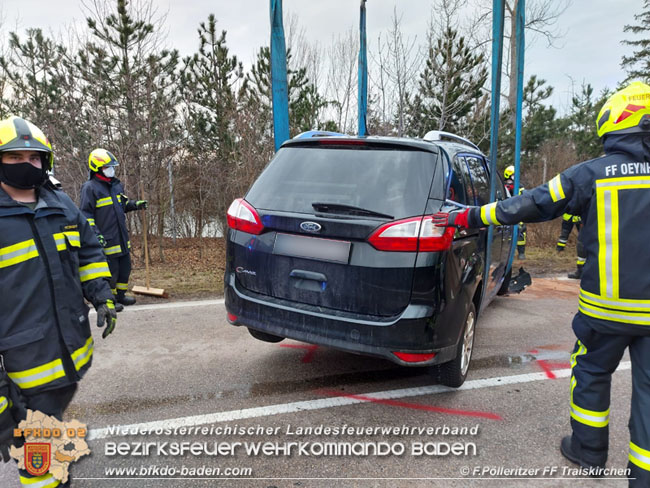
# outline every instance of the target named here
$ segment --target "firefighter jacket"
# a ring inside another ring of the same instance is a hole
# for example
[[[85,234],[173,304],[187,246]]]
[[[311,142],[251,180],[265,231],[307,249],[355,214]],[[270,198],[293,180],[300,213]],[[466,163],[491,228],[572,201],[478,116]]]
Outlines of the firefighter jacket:
[[[83,184],[81,190],[81,210],[97,234],[102,234],[107,243],[104,251],[107,257],[118,257],[129,253],[130,243],[126,223],[125,212],[136,210],[136,202],[128,199],[124,194],[123,186],[117,178],[111,178],[111,182],[106,182],[97,178],[95,174],[91,173],[90,180]]]
[[[112,298],[109,284],[110,272],[101,248],[94,233],[80,211],[65,193],[48,187],[42,187],[34,210],[13,200],[0,187],[0,290],[3,304],[0,319],[0,350],[8,377],[27,395],[76,383],[90,366],[93,350],[93,344],[84,297],[96,307]]]
[[[581,280],[579,312],[590,318],[601,332],[620,332],[622,327],[627,330],[634,327],[650,334],[650,253],[647,246],[650,241],[650,227],[646,224],[650,212],[650,136],[610,134],[606,136],[604,143],[605,155],[569,168],[546,183],[513,198],[470,209],[468,216],[469,227],[479,227],[489,224],[495,225],[547,221],[567,213],[582,216],[581,241],[585,248],[586,259]]]

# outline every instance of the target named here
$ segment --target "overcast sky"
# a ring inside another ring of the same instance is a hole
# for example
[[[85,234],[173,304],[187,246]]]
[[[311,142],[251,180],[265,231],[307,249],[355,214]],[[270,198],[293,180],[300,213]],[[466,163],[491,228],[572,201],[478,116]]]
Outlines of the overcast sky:
[[[559,28],[567,34],[558,43],[560,48],[549,48],[543,39],[537,39],[526,51],[526,77],[535,73],[556,88],[553,103],[561,110],[568,103],[572,82],[578,86],[584,81],[591,83],[597,90],[607,87],[612,88],[624,78],[619,63],[626,49],[619,41],[628,38],[623,32],[623,26],[634,22],[633,15],[641,12],[641,0],[573,0],[572,5],[559,19]],[[169,45],[177,49],[185,56],[198,48],[197,26],[212,12],[217,16],[218,28],[227,31],[227,45],[247,65],[251,64],[260,45],[269,45],[269,0],[153,0],[160,14],[167,14],[165,28],[169,35]],[[352,28],[357,30],[359,19],[359,0],[283,0],[284,15],[294,14],[311,42],[317,41],[323,46],[329,45],[334,37]],[[36,27],[57,33],[76,23],[83,26],[85,16],[80,0],[0,0],[0,10],[3,31]],[[424,42],[430,11],[431,0],[367,0],[368,41],[374,42],[380,32],[385,32],[389,29],[394,6],[402,16],[402,30],[405,36],[416,36]]]

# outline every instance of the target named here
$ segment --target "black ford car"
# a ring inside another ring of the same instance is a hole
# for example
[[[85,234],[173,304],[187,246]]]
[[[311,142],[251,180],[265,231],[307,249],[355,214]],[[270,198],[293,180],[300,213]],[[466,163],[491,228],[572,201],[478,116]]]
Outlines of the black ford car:
[[[255,338],[273,343],[288,338],[362,354],[378,356],[406,366],[436,365],[437,381],[448,386],[460,386],[466,377],[471,357],[477,316],[497,293],[508,288],[505,271],[511,249],[512,227],[505,226],[493,228],[489,277],[484,283],[488,230],[459,230],[433,227],[430,216],[438,210],[489,203],[490,179],[486,158],[474,144],[450,133],[430,132],[423,140],[381,137],[301,137],[286,141],[244,197],[234,201],[228,211],[227,258],[225,276],[225,301],[229,323],[246,327]],[[503,184],[497,177],[497,199],[506,198]]]

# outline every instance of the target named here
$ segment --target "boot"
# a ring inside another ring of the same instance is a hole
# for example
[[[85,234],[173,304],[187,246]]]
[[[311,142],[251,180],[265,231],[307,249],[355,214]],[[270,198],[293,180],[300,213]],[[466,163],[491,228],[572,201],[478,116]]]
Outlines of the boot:
[[[114,303],[114,307],[116,312],[120,312],[124,310],[124,306],[120,303],[119,303],[117,298],[115,296],[113,299]]]
[[[517,246],[518,254],[518,259],[521,260],[525,260],[525,246],[521,245],[519,245]]]
[[[605,463],[599,464],[591,464],[580,457],[578,452],[574,451],[572,443],[572,436],[569,435],[562,438],[560,446],[561,454],[570,461],[586,469],[594,468],[597,471],[589,476],[599,478],[603,476],[602,470],[605,468]]]
[[[117,301],[121,304],[125,306],[129,306],[132,305],[136,303],[136,299],[135,297],[127,296],[123,294],[118,294],[117,299]]]
[[[576,271],[573,272],[568,274],[568,278],[573,279],[581,279],[582,274],[583,266],[577,266]]]

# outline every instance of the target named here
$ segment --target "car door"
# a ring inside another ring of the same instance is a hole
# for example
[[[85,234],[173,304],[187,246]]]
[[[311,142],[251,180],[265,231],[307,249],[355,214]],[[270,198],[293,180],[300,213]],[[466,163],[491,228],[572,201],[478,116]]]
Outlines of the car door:
[[[488,277],[488,281],[486,284],[485,304],[497,293],[500,284],[505,272],[505,264],[503,258],[503,242],[504,226],[494,226],[492,236]],[[473,189],[474,204],[480,206],[490,203],[490,180],[487,168],[486,161],[482,156],[474,154],[465,154],[462,156],[465,161],[467,166]],[[503,188],[496,192],[497,198],[503,198]],[[487,229],[484,230],[485,236],[489,235]]]
[[[501,226],[502,238],[502,244],[501,261],[506,268],[512,251],[513,230],[513,226],[509,225]],[[496,187],[496,197],[497,201],[504,200],[510,196],[501,179],[497,174]],[[487,160],[486,163],[489,168],[489,163]]]

